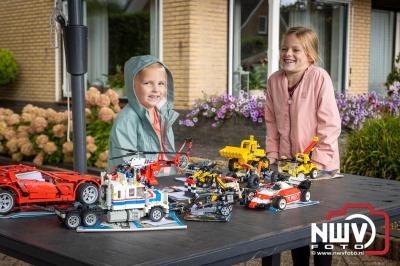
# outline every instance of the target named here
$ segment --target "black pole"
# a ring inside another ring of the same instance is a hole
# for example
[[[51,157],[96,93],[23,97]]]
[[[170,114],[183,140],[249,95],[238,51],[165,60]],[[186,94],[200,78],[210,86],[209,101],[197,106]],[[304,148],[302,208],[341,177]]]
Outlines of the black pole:
[[[73,137],[74,159],[74,170],[83,174],[87,172],[86,145],[85,103],[84,75],[87,71],[87,27],[83,25],[83,4],[82,0],[68,0],[68,24],[64,28],[64,39],[67,70],[71,75],[72,107],[73,125]]]

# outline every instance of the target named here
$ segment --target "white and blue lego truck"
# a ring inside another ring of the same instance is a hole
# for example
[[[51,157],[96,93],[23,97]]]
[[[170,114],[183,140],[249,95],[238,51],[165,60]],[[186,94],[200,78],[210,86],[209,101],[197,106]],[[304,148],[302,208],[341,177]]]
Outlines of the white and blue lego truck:
[[[101,178],[100,196],[98,204],[94,205],[75,205],[69,208],[61,208],[55,209],[59,219],[64,223],[67,228],[74,229],[82,224],[86,226],[94,226],[99,222],[99,217],[105,214],[107,223],[112,223],[138,221],[143,217],[147,216],[151,221],[156,222],[160,221],[169,212],[168,197],[168,192],[147,188],[141,183],[132,178],[127,178],[125,174],[119,173],[113,175],[102,173]]]

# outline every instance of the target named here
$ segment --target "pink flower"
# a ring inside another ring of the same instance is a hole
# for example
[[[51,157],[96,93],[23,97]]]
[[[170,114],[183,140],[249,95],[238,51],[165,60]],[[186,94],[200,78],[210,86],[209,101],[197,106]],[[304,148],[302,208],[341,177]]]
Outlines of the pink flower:
[[[54,125],[52,130],[55,137],[61,138],[64,137],[66,131],[66,127],[62,124],[56,124],[58,125]]]
[[[16,138],[13,138],[11,139],[6,142],[6,146],[10,153],[15,153],[18,149],[18,142]]]
[[[2,108],[0,108],[0,113],[6,116],[6,117],[8,116],[10,116],[15,113],[10,109]]]
[[[48,124],[45,118],[40,116],[38,116],[34,118],[31,124],[31,127],[34,132],[39,133],[43,132],[45,128],[46,128]]]
[[[110,100],[108,96],[104,94],[102,94],[97,98],[96,99],[96,105],[100,107],[108,107],[110,104]]]
[[[30,143],[30,141],[28,137],[23,137],[25,138],[17,138],[17,144],[18,148],[21,148],[24,144],[29,143]]]
[[[100,93],[98,89],[94,87],[90,87],[86,93],[85,97],[86,99],[87,104],[90,106],[95,106],[96,104],[96,99],[100,97]]]
[[[73,143],[71,142],[65,142],[63,145],[63,154],[68,155],[68,154],[72,154],[73,152]]]
[[[89,144],[94,144],[95,142],[95,141],[94,137],[89,135],[90,136],[86,136],[86,143]]]
[[[85,115],[86,119],[89,119],[92,113],[90,109],[89,108],[85,108]]]
[[[17,138],[25,138],[29,137],[29,135],[30,127],[28,126],[19,126],[17,130],[17,135],[16,133]]]
[[[8,128],[7,123],[3,121],[0,121],[0,135],[3,135],[5,130]]]
[[[30,142],[26,142],[23,144],[22,145],[20,149],[22,154],[26,156],[30,156],[34,154],[34,152],[32,144]]]
[[[105,151],[99,154],[98,159],[101,161],[107,161],[108,159],[108,151],[109,150]]]
[[[20,122],[20,116],[17,114],[13,114],[9,116],[6,119],[7,124],[10,126],[17,124],[21,123]]]
[[[50,108],[47,108],[46,112],[47,111],[46,115],[48,122],[57,123],[58,119],[58,113],[54,110]]]
[[[29,104],[25,106],[24,107],[22,110],[22,113],[32,113],[35,107],[31,104]]]
[[[100,110],[98,115],[100,119],[101,120],[105,122],[110,122],[114,119],[115,113],[108,107],[102,107]]]
[[[36,138],[36,141],[35,141],[39,148],[43,148],[49,141],[49,139],[47,135],[42,134],[40,135]]]
[[[31,114],[33,113],[24,112],[23,114],[22,112],[21,119],[24,122],[31,122],[35,116],[36,115]]]
[[[107,166],[107,162],[99,160],[98,158],[95,163],[95,166],[98,168],[106,168]]]
[[[16,137],[16,132],[11,128],[7,128],[3,131],[3,135],[6,140],[9,140],[15,137]]]
[[[91,153],[94,153],[96,151],[97,147],[94,143],[88,143],[86,146],[87,150]]]
[[[40,153],[36,155],[33,161],[34,164],[39,166],[43,164],[44,156],[43,152],[40,152]]]
[[[50,155],[57,151],[57,147],[55,143],[51,141],[47,143],[46,143],[43,148],[43,150],[46,154]]]
[[[114,90],[110,89],[108,89],[105,93],[109,98],[112,104],[116,106],[117,105],[119,104],[119,96]]]

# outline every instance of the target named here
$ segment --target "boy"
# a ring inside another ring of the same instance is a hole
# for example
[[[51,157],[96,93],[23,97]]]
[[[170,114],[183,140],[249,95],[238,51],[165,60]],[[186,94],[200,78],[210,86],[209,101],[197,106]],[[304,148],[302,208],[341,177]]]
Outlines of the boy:
[[[142,151],[160,151],[171,152],[175,151],[172,125],[178,117],[178,113],[172,110],[174,97],[173,78],[171,73],[166,66],[155,57],[150,55],[131,57],[125,64],[124,71],[125,86],[128,103],[118,115],[113,125],[110,136],[109,143],[109,154],[108,167],[110,170],[114,166],[123,163],[123,158],[110,159],[114,157],[121,156],[129,152],[119,149],[121,148]],[[147,154],[145,158],[152,159],[157,159],[158,154]]]

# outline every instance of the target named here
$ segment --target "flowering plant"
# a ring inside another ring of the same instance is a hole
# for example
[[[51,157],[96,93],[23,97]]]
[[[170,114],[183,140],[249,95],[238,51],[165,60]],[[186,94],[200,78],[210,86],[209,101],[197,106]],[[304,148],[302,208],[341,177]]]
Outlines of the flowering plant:
[[[228,119],[236,117],[250,120],[255,123],[264,123],[264,116],[265,96],[254,96],[250,97],[245,91],[241,91],[239,96],[226,95],[218,96],[205,96],[204,99],[200,100],[193,104],[193,110],[185,115],[185,119],[179,121],[179,124],[188,127],[193,127],[203,119],[212,120],[213,122],[210,126],[215,127],[221,126]]]
[[[397,93],[392,94],[390,97],[383,98],[374,92],[368,94],[354,95],[347,96],[341,93],[336,93],[336,99],[338,107],[342,122],[342,127],[349,129],[361,129],[363,125],[367,119],[371,119],[384,117],[391,116],[399,116],[400,99],[400,95]]]
[[[212,120],[211,127],[221,126],[223,122],[231,118],[236,117],[246,119],[258,124],[264,123],[265,96],[255,96],[249,97],[246,92],[241,91],[239,96],[223,95],[218,97],[214,96],[205,96],[203,100],[198,100],[193,106],[192,110],[186,114],[185,119],[179,121],[179,124],[188,127],[193,127],[197,125],[200,120]],[[378,118],[389,116],[399,116],[400,100],[400,95],[397,91],[389,97],[384,98],[375,93],[356,95],[345,95],[341,93],[336,93],[336,100],[342,122],[343,128],[351,129],[361,129],[367,119]]]
[[[7,154],[11,156],[14,161],[20,161],[24,159],[32,159],[36,165],[40,165],[46,162],[72,162],[73,154],[73,144],[71,139],[69,142],[67,136],[68,132],[68,116],[72,119],[72,113],[67,111],[61,112],[57,112],[51,108],[45,109],[28,104],[23,109],[21,115],[14,113],[11,109],[0,108],[0,153]],[[86,131],[87,135],[86,142],[87,157],[89,165],[95,165],[100,168],[106,167],[108,154],[107,155],[109,133],[112,126],[113,119],[116,117],[116,113],[120,111],[118,96],[116,92],[109,90],[102,94],[96,88],[92,87],[86,92]],[[69,127],[72,131],[72,124]]]

